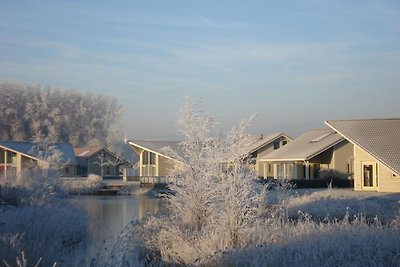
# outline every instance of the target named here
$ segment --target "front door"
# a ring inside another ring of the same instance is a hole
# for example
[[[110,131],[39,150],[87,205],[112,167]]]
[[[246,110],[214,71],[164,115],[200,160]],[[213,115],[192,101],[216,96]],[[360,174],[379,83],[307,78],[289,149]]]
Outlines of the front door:
[[[376,189],[378,185],[376,171],[376,167],[375,169],[376,164],[368,162],[362,164],[362,177],[363,187],[366,189]]]

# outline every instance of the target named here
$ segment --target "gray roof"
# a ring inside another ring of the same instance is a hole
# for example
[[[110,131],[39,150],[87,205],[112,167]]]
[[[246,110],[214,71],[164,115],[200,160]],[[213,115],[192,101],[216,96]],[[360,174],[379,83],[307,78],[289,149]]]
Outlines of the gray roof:
[[[324,122],[333,129],[338,132],[351,142],[358,146],[385,165],[400,176],[400,118],[390,118],[386,119],[368,119],[346,120],[331,120]]]
[[[259,159],[262,161],[301,161],[308,160],[314,157],[328,149],[344,140],[342,136],[336,133],[331,129],[328,128],[324,129],[316,129],[308,131],[299,137],[290,142],[284,146],[276,150]]]
[[[182,157],[183,155],[182,151],[179,147],[179,145],[180,141],[151,141],[135,140],[131,140],[127,142],[133,146],[134,146],[151,151],[169,158],[174,159],[175,159],[175,155],[174,155],[165,150],[169,148],[175,152],[178,156]]]
[[[36,153],[35,155],[35,147],[38,143],[27,141],[0,141],[0,146],[2,146],[9,149],[26,155],[36,159],[40,159]],[[66,164],[75,164],[76,162],[76,158],[73,149],[72,145],[69,143],[54,143],[53,146],[62,153],[62,156],[61,163]]]

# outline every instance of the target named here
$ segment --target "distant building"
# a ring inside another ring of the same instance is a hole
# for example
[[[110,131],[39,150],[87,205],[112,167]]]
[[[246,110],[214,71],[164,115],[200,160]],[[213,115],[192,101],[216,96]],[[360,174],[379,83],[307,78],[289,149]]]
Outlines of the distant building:
[[[122,168],[128,168],[132,166],[128,161],[117,156],[112,152],[104,147],[85,146],[85,147],[74,148],[74,152],[76,156],[77,160],[77,176],[87,176],[90,174],[95,174],[106,178],[109,177],[117,177],[122,176]]]
[[[68,143],[43,144],[26,141],[0,141],[0,177],[17,177],[21,175],[23,170],[30,169],[37,167],[44,168],[48,168],[52,164],[56,164],[61,175],[62,176],[75,176],[77,164],[72,145]]]
[[[354,189],[358,191],[398,192],[400,192],[400,118],[392,118],[388,119],[369,119],[347,120],[331,120],[324,122],[329,126],[336,131],[347,140],[354,145]]]

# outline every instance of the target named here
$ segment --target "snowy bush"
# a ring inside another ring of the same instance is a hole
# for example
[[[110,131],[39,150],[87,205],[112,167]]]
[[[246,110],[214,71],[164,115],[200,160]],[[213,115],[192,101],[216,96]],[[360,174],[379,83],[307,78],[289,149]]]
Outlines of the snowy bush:
[[[246,147],[248,140],[245,131],[249,125],[249,120],[243,120],[238,127],[234,128],[225,135],[214,133],[216,124],[212,117],[203,116],[188,99],[184,104],[179,121],[184,140],[180,145],[184,155],[174,155],[183,163],[176,167],[173,174],[176,178],[174,183],[169,188],[175,193],[169,196],[168,203],[170,215],[163,218],[161,223],[157,223],[158,219],[150,219],[145,225],[144,230],[152,233],[147,239],[143,239],[144,245],[152,251],[153,255],[159,255],[164,262],[192,264],[202,258],[208,257],[221,250],[246,247],[259,241],[259,225],[262,221],[261,213],[265,210],[266,200],[266,195],[261,185],[255,182],[256,174],[246,167],[247,160]]]
[[[319,177],[328,181],[332,179],[347,179],[347,175],[338,171],[338,170],[333,169],[329,168],[321,168],[319,171]]]

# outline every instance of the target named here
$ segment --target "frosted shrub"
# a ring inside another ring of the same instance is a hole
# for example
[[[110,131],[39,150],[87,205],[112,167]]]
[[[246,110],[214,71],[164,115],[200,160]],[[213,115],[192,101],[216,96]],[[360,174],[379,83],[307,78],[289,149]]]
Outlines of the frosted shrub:
[[[216,123],[212,117],[205,116],[197,110],[194,104],[187,100],[184,105],[178,122],[185,140],[180,144],[183,155],[175,155],[182,163],[174,169],[175,182],[169,188],[175,193],[168,198],[168,206],[171,213],[159,224],[150,219],[145,225],[144,231],[152,233],[147,240],[143,239],[144,245],[152,251],[153,256],[159,256],[161,261],[173,263],[192,264],[201,259],[209,257],[219,251],[234,248],[246,247],[257,242],[260,238],[259,232],[261,220],[260,214],[265,210],[265,193],[255,182],[256,174],[245,167],[247,162],[246,147],[249,142],[244,132],[249,125],[249,120],[243,120],[240,124],[225,135],[215,134]]]

